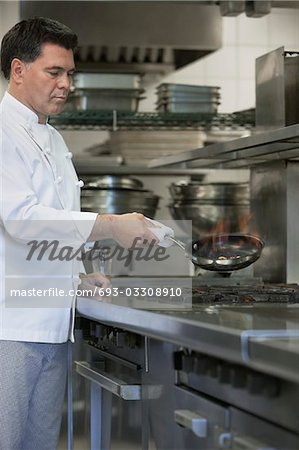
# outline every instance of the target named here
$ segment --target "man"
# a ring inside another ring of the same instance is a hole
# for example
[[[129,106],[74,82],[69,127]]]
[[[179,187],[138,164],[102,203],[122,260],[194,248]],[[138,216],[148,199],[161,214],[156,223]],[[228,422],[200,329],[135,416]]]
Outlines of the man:
[[[71,155],[59,133],[47,123],[48,116],[59,113],[65,104],[70,88],[72,75],[75,70],[73,52],[77,44],[77,37],[70,29],[56,21],[45,18],[34,18],[19,23],[6,33],[1,44],[1,70],[9,81],[8,88],[1,103],[1,226],[0,230],[1,246],[0,351],[0,450],[55,450],[58,440],[66,375],[66,359],[67,340],[73,340],[73,327],[75,300],[75,290],[78,286],[80,261],[75,258],[51,257],[52,243],[57,242],[61,256],[65,250],[78,249],[88,241],[112,238],[125,248],[130,248],[136,238],[157,242],[155,235],[150,230],[147,221],[142,214],[108,215],[101,216],[94,213],[80,212],[79,204],[81,184],[77,177],[71,161]],[[82,285],[107,286],[107,280],[100,274],[91,274]],[[42,258],[29,256],[29,249],[41,242],[47,247]],[[58,286],[63,296],[52,294]]]

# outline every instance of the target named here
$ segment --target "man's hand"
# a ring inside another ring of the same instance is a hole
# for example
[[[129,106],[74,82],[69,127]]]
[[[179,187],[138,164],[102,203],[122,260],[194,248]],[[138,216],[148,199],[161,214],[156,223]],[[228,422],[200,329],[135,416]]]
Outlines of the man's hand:
[[[78,287],[79,290],[89,290],[95,292],[97,287],[104,290],[110,287],[111,287],[111,283],[109,279],[103,274],[99,272],[93,272],[95,273],[85,274],[80,273],[80,277],[81,281],[80,285]]]
[[[91,234],[88,239],[88,241],[93,241],[105,239],[113,239],[123,247],[129,249],[135,246],[142,245],[143,241],[147,240],[147,243],[157,243],[158,239],[150,230],[151,224],[142,214],[136,213],[127,213],[129,214],[115,215],[99,215],[96,221]]]

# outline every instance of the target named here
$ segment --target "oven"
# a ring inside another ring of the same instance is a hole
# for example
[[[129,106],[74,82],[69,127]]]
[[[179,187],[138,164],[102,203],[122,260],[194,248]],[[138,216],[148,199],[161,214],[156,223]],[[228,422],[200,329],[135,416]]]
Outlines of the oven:
[[[78,325],[81,335],[74,346],[82,345],[81,359],[74,359],[73,383],[81,387],[81,422],[76,430],[74,426],[74,449],[77,445],[95,450],[128,448],[133,449],[140,449],[147,448],[146,441],[148,434],[148,428],[142,396],[142,372],[144,365],[144,340],[142,336],[92,321],[79,319]]]
[[[278,369],[256,368],[244,360],[236,362],[224,342],[220,352],[216,355],[208,348],[201,352],[195,339],[186,345],[186,333],[196,320],[202,325],[213,307],[222,311],[221,323],[224,329],[232,322],[231,311],[242,309],[242,314],[248,321],[241,325],[250,328],[256,319],[249,320],[248,308],[254,307],[262,321],[274,310],[295,322],[298,318],[297,307],[299,300],[298,286],[292,285],[234,284],[226,281],[222,287],[196,283],[192,290],[193,298],[193,311],[164,311],[156,316],[181,317],[176,329],[181,330],[182,336],[178,335],[169,340],[131,331],[118,325],[120,319],[115,318],[115,327],[99,321],[81,317],[80,326],[85,346],[84,361],[75,361],[76,375],[86,387],[84,422],[92,449],[109,449],[192,450],[198,449],[269,450],[297,450],[299,446],[299,411],[297,406],[299,395],[299,381],[296,374]],[[281,352],[274,350],[283,367],[283,358],[298,356],[298,351],[291,355]],[[143,310],[145,322],[149,320]],[[277,326],[281,323],[278,317]]]
[[[240,450],[277,449],[299,449],[299,414],[297,406],[299,384],[279,378],[232,363],[225,359],[216,358],[209,355],[151,340],[149,364],[152,370],[148,374],[147,383],[162,383],[164,395],[150,403],[149,410],[149,418],[151,431],[157,449],[193,450],[198,449],[231,449]]]

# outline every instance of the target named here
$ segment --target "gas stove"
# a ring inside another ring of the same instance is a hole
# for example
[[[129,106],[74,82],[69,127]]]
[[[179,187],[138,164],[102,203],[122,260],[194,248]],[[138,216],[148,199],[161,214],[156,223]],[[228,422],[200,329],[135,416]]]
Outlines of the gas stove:
[[[112,286],[116,287],[124,295],[117,297],[113,297],[113,302],[127,306],[140,309],[163,310],[172,310],[185,309],[191,311],[202,305],[205,306],[209,305],[230,307],[241,306],[276,306],[280,305],[289,306],[299,304],[299,284],[269,284],[265,283],[259,278],[238,276],[234,277],[212,276],[198,276],[196,277],[149,277],[145,278],[131,277],[121,277],[112,279]],[[164,290],[179,292],[179,295],[172,295],[164,296],[160,294]]]
[[[199,304],[199,303],[226,304],[238,304],[251,305],[265,303],[277,304],[278,303],[290,304],[299,303],[299,286],[296,284],[264,284],[260,279],[242,279],[237,283],[230,284],[230,279],[225,277],[222,281],[220,278],[214,278],[214,282],[217,279],[217,283],[212,283],[207,279],[205,282],[203,278],[194,278],[192,281],[192,303]]]

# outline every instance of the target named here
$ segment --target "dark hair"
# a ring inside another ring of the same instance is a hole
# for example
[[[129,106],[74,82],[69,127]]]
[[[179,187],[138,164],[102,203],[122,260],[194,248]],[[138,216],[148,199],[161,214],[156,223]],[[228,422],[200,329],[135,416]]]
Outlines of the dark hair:
[[[53,19],[41,17],[37,17],[19,22],[4,35],[1,45],[1,69],[6,79],[10,79],[11,63],[14,58],[18,58],[27,63],[35,61],[42,54],[42,44],[47,43],[53,43],[65,48],[75,50],[78,43],[77,35],[69,28],[65,25]]]

